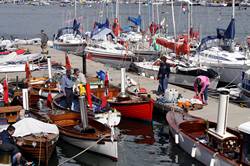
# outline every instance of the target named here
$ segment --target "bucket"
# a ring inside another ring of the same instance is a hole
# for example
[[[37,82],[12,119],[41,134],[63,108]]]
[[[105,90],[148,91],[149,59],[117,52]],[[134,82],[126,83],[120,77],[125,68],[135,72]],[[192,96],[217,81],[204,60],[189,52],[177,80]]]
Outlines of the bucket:
[[[182,108],[183,106],[183,101],[182,100],[178,100],[177,104],[178,106],[178,107]]]

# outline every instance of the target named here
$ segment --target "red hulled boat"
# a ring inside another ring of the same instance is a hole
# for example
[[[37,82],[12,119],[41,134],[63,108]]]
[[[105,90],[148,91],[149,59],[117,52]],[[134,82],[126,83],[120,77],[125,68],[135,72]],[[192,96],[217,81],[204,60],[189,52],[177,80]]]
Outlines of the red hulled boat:
[[[124,98],[119,96],[120,92],[120,88],[116,87],[109,87],[108,90],[108,94],[106,97],[105,94],[106,88],[101,88],[93,89],[91,90],[93,94],[97,97],[101,99],[107,98],[107,102],[108,102],[110,106],[118,110],[122,115],[124,117],[148,121],[152,121],[153,111],[153,107],[154,101],[150,97],[144,96],[138,96],[134,94],[130,93],[125,97]]]

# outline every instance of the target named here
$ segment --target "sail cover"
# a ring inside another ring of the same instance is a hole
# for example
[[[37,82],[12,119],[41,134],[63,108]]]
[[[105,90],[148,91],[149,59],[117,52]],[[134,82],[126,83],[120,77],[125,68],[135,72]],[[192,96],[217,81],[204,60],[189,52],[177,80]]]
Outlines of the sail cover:
[[[217,37],[220,39],[232,39],[232,41],[235,37],[235,19],[232,18],[229,25],[228,26],[226,30],[224,29],[217,28]]]
[[[100,29],[105,28],[109,28],[109,22],[108,17],[104,23],[95,22],[94,26],[94,30],[96,28]]]
[[[16,129],[13,135],[15,137],[21,137],[26,136],[32,134],[46,133],[59,134],[59,131],[56,125],[52,124],[45,123],[41,121],[37,120],[33,118],[25,118],[19,121],[12,125],[16,128]]]
[[[136,25],[137,26],[141,26],[141,17],[139,14],[137,18],[135,17],[130,17],[129,15],[128,20],[130,21]]]

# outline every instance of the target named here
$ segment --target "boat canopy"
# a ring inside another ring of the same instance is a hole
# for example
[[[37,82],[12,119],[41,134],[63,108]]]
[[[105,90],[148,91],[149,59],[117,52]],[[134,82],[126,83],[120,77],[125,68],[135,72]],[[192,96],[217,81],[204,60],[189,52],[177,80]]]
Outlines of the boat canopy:
[[[59,134],[59,131],[56,125],[52,124],[45,123],[41,121],[37,120],[33,118],[25,118],[19,121],[12,125],[16,128],[16,129],[13,135],[15,137],[21,137],[26,136],[32,134],[49,133],[55,134]]]
[[[238,130],[239,128],[239,131],[249,134],[250,134],[250,121],[245,123],[244,123],[240,125],[239,124]]]
[[[104,28],[100,29],[94,32],[92,32],[92,39],[95,40],[107,40],[107,36],[109,35],[113,38],[115,38],[115,36],[112,30],[107,28]]]
[[[208,36],[202,39],[200,44],[198,48],[197,49],[198,52],[205,50],[207,47],[207,43],[210,42],[215,41],[213,40],[218,40],[218,37],[216,36]]]
[[[137,26],[141,26],[141,17],[139,14],[137,18],[135,17],[130,17],[129,15],[128,20],[129,21],[130,21],[136,25]]]

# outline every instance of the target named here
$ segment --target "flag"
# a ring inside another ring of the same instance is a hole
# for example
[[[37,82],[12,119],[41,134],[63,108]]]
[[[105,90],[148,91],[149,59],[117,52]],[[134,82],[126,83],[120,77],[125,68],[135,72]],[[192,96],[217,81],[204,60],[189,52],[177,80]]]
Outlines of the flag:
[[[90,85],[88,82],[86,85],[86,92],[88,104],[89,104],[89,108],[91,108],[92,110],[93,106],[92,104],[91,93]]]
[[[66,52],[65,55],[65,61],[66,65],[65,63],[66,70],[71,70],[71,64],[68,56]]]
[[[47,107],[51,108],[52,106],[52,100],[53,100],[51,92],[49,92],[47,99]]]
[[[116,18],[115,17],[112,29],[114,34],[116,35],[114,36],[120,36],[120,32],[121,30],[118,19]]]
[[[107,105],[107,96],[105,94],[105,92],[101,99],[102,103],[101,104],[101,109],[106,107]]]
[[[28,80],[32,77],[31,74],[30,67],[28,62],[27,61],[25,65],[26,79]]]
[[[8,92],[8,86],[7,77],[4,81],[4,87],[3,85],[4,93],[4,104],[8,104],[8,97],[9,99]]]
[[[104,86],[107,87],[109,86],[109,81],[108,72],[106,72],[105,77]]]

